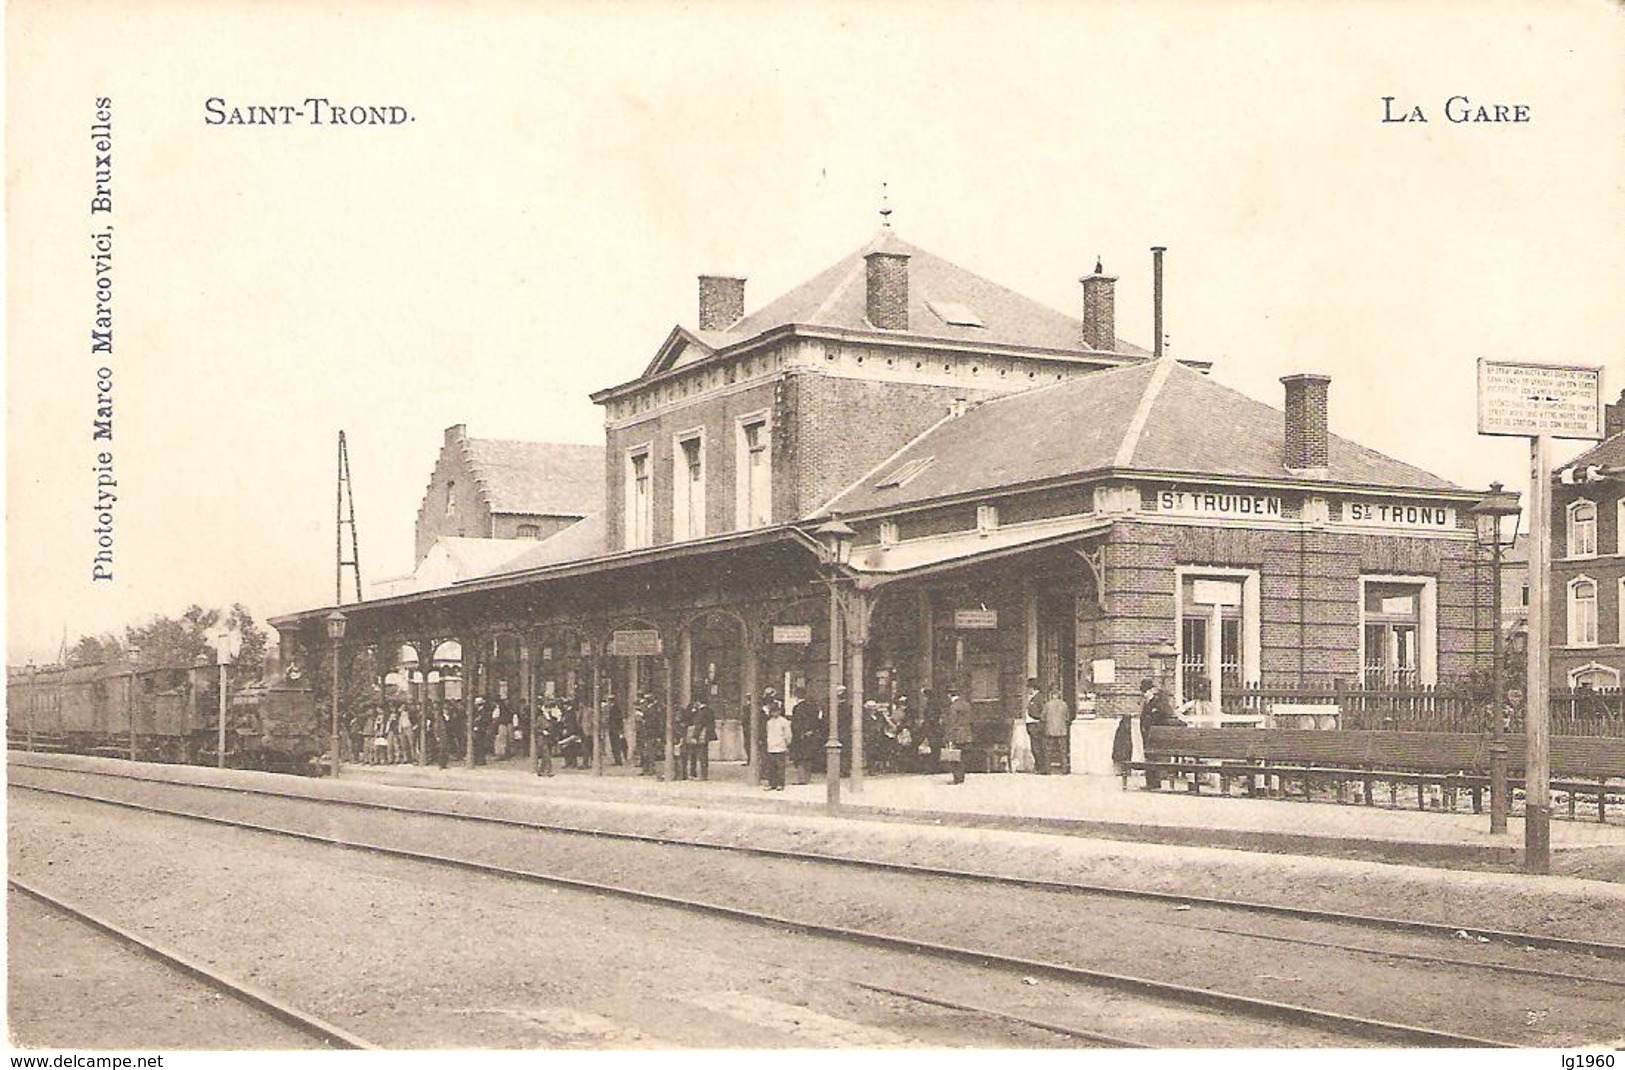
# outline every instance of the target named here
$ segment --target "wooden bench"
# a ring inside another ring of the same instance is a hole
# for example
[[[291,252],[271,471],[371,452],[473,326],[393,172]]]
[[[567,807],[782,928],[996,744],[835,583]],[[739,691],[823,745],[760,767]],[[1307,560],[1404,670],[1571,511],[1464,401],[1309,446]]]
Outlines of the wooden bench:
[[[1284,798],[1291,781],[1300,781],[1307,801],[1316,782],[1333,782],[1342,803],[1349,783],[1362,783],[1364,804],[1373,806],[1376,781],[1388,784],[1391,805],[1397,806],[1400,786],[1416,786],[1419,809],[1426,809],[1426,787],[1437,784],[1454,805],[1455,792],[1470,791],[1475,812],[1481,812],[1483,792],[1489,787],[1490,737],[1486,735],[1406,732],[1272,729],[1153,728],[1147,733],[1147,760],[1128,764],[1135,770],[1190,777],[1189,789],[1200,794],[1202,777],[1218,775],[1222,792],[1228,793],[1231,780],[1244,779],[1249,795],[1274,782],[1274,794]],[[1595,795],[1599,821],[1605,821],[1609,796],[1625,796],[1625,740],[1605,737],[1553,737],[1550,748],[1553,791],[1566,793],[1571,818],[1579,795]],[[1524,736],[1507,735],[1508,788],[1523,786]]]

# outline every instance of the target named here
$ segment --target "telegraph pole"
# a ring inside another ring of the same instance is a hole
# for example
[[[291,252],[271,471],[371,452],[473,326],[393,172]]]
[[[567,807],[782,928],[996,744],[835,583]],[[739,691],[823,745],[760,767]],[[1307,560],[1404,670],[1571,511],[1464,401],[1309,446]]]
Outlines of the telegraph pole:
[[[1557,438],[1600,440],[1603,436],[1601,367],[1478,360],[1478,433],[1523,437],[1530,439],[1529,583],[1528,645],[1525,730],[1525,869],[1538,875],[1550,872],[1550,760],[1549,677],[1552,498],[1551,440]]]
[[[1525,726],[1526,742],[1525,775],[1525,866],[1530,873],[1546,874],[1550,867],[1549,728],[1550,559],[1551,521],[1550,435],[1540,434],[1531,439],[1531,497],[1529,543],[1530,602],[1528,628],[1528,672]]]

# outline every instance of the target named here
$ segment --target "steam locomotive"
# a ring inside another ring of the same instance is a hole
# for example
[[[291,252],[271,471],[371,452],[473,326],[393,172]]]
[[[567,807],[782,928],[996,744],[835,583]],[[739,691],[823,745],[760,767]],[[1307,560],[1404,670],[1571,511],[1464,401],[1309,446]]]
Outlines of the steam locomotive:
[[[113,663],[7,671],[7,743],[13,749],[65,752],[174,763],[217,764],[219,744],[219,680],[212,668],[141,667],[134,670]],[[324,742],[313,692],[292,674],[281,677],[272,662],[266,679],[230,693],[226,714],[226,766],[310,774],[319,772]]]

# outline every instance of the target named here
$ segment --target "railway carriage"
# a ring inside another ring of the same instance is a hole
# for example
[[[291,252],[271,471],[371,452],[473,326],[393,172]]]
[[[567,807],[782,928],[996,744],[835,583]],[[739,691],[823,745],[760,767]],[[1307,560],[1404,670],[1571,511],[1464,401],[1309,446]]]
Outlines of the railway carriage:
[[[134,671],[110,663],[9,673],[7,684],[7,745],[16,748],[123,757],[155,761],[216,764],[219,736],[217,682],[186,667],[154,667]],[[250,685],[231,695],[227,716],[226,765],[303,773],[314,771],[323,746],[313,694],[309,688],[274,680]]]

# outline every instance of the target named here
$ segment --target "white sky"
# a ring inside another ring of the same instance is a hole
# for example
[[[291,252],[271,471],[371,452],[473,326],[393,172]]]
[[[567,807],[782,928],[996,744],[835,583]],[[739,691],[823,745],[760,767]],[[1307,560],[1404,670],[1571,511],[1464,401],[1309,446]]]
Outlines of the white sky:
[[[413,521],[446,425],[466,421],[473,436],[596,442],[602,421],[587,392],[635,377],[674,322],[693,323],[697,273],[744,273],[753,309],[865,242],[885,180],[903,237],[1074,315],[1096,254],[1117,276],[1119,335],[1150,345],[1150,245],[1168,245],[1166,327],[1176,355],[1213,359],[1215,378],[1279,406],[1279,376],[1304,369],[1332,374],[1332,430],[1467,485],[1527,486],[1527,447],[1475,435],[1474,372],[1477,357],[1602,364],[1610,400],[1625,386],[1625,13],[1612,3],[1434,4],[699,4],[256,5],[12,3],[8,29],[8,659],[52,657],[59,640],[199,603],[245,602],[261,617],[331,600],[335,433],[348,431],[367,581],[411,570]],[[93,480],[89,126],[96,95],[113,97],[116,261],[116,581],[91,584]],[[309,96],[410,107],[417,121],[400,128],[205,127],[204,99],[294,104]],[[1449,94],[1530,106],[1526,125],[1451,126],[1441,108]],[[1384,94],[1425,108],[1429,124],[1380,124]]]

